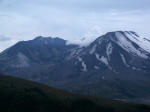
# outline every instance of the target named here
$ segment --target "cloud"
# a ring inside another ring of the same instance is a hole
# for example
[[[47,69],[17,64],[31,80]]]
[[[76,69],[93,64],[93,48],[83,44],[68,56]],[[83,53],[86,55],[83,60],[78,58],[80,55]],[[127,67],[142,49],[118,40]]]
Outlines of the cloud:
[[[28,40],[40,35],[45,36],[60,37],[68,40],[74,42],[79,42],[84,37],[84,43],[88,43],[96,38],[102,34],[110,31],[121,30],[133,30],[145,37],[150,37],[150,31],[149,33],[150,25],[150,10],[149,6],[150,2],[149,0],[142,0],[144,1],[138,0],[125,0],[127,1],[117,0],[110,1],[102,0],[62,0],[2,0],[0,6],[0,35],[4,35],[11,38],[10,44],[3,45],[3,48],[6,48],[13,44],[13,42],[24,40]],[[1,47],[2,46],[0,43],[0,49]]]
[[[0,41],[0,52],[1,52],[10,46],[16,43],[18,41],[10,40],[8,41]]]
[[[1,35],[0,36],[0,41],[10,41],[11,39],[11,38]]]

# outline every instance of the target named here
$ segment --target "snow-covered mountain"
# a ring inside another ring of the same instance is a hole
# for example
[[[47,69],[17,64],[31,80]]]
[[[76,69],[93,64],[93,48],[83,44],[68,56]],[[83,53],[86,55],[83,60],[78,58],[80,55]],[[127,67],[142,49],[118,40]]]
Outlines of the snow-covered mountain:
[[[150,42],[146,39],[139,36],[134,32],[128,31],[122,32],[124,31],[118,31],[116,32],[110,32],[98,38],[91,44],[87,47],[81,50],[79,54],[74,54],[74,56],[72,59],[74,58],[76,63],[77,62],[80,63],[82,65],[82,69],[85,71],[90,71],[94,69],[100,69],[103,68],[99,66],[104,66],[110,70],[117,73],[121,70],[131,69],[135,71],[135,70],[140,71],[145,71],[149,70],[150,64]]]
[[[76,45],[72,44],[68,44],[67,41],[59,38],[50,38],[38,37],[33,40],[19,42],[13,46],[7,49],[0,54],[0,72],[4,74],[11,74],[11,75],[48,84],[56,87],[66,89],[70,91],[89,94],[94,95],[98,95],[111,97],[116,98],[127,98],[133,96],[138,98],[144,95],[148,97],[150,91],[146,91],[146,92],[142,89],[147,88],[150,90],[150,88],[147,83],[150,82],[150,40],[140,37],[137,33],[130,31],[117,31],[115,32],[110,32],[97,38],[96,40],[87,46],[83,47]],[[126,93],[122,92],[125,88],[130,90]],[[139,96],[135,93],[140,91]],[[121,85],[116,85],[120,82]],[[115,86],[112,87],[113,83]],[[92,90],[97,90],[95,92]],[[133,87],[134,89],[129,88]],[[138,85],[138,87],[135,86]]]

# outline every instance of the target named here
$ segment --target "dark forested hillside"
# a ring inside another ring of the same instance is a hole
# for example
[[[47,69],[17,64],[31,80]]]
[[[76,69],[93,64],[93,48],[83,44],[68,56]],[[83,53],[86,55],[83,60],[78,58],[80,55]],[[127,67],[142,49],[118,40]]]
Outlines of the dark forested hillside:
[[[102,98],[87,96],[81,95],[77,95],[66,92],[56,89],[37,83],[28,81],[21,79],[5,76],[0,76],[0,111],[3,112],[54,112],[150,112],[150,106],[138,104],[129,103],[112,100]]]

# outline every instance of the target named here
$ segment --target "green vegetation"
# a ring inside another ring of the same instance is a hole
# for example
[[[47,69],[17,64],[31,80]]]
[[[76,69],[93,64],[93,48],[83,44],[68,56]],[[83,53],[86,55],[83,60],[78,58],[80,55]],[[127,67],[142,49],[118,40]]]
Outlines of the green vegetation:
[[[0,76],[0,112],[150,112],[150,106],[138,104],[115,101],[103,98],[80,95],[77,95],[66,92],[56,89],[37,83],[29,81],[24,80],[22,79],[5,76]]]

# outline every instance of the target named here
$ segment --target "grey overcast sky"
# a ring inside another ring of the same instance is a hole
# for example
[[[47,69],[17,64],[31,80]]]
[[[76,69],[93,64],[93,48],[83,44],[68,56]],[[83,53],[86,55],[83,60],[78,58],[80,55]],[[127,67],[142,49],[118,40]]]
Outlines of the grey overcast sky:
[[[45,36],[60,37],[77,43],[80,42],[79,39],[84,38],[87,42],[91,41],[97,37],[107,32],[119,30],[130,30],[135,31],[139,34],[146,38],[150,38],[150,0],[0,0],[0,51],[1,51],[17,42],[21,40],[28,40],[40,35]]]

